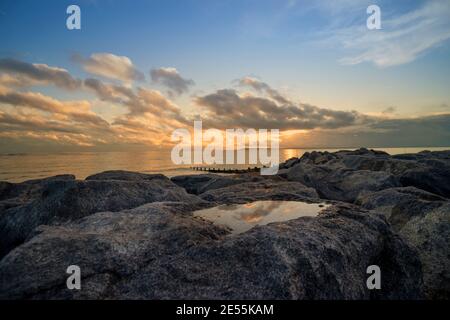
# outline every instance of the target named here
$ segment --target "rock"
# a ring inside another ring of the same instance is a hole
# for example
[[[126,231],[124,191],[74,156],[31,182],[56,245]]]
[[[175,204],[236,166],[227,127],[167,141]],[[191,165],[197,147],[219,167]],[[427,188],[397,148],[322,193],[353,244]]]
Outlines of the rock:
[[[308,152],[307,152],[302,155],[299,162],[311,164],[323,164],[335,159],[339,157],[335,154],[327,152],[320,152],[314,151],[310,153]],[[293,162],[293,166],[297,163]]]
[[[251,180],[250,175],[241,174],[239,175],[228,175],[204,174],[199,175],[187,175],[172,177],[170,180],[179,186],[185,188],[187,192],[194,194],[200,194],[206,191],[225,187],[241,183],[246,181]]]
[[[434,161],[421,164],[424,166],[408,170],[407,170],[400,175],[399,179],[403,186],[413,186],[445,197],[450,198],[450,161]]]
[[[389,226],[381,215],[365,212],[352,205],[337,205],[329,207],[319,217],[306,217],[257,227],[236,236],[229,236],[224,229],[186,213],[174,212],[177,204],[154,203],[115,213],[110,212],[98,213],[62,226],[41,226],[38,233],[29,241],[12,251],[0,261],[0,299],[415,299],[422,298],[422,277],[420,263],[415,252],[390,230]],[[366,268],[374,264],[380,266],[382,273],[382,290],[368,290],[366,286]],[[73,263],[81,268],[82,290],[67,290],[66,285],[66,268]]]
[[[163,176],[120,171],[110,171],[93,175],[80,182],[70,175],[30,181],[19,184],[0,182],[0,259],[0,299],[316,299],[450,299],[450,201],[450,151],[391,156],[386,153],[362,148],[354,151],[305,153],[301,158],[294,158],[281,165],[279,175],[267,177],[254,174],[179,176],[170,180]],[[263,200],[285,200],[321,202],[321,198],[332,204],[316,217],[306,217],[259,226],[240,234],[230,234],[229,230],[193,216],[194,210],[221,204],[237,204]],[[80,265],[82,272],[82,291],[71,291],[66,288],[66,267],[72,264]],[[381,267],[382,290],[368,290],[366,286],[368,265],[377,265]]]
[[[59,175],[55,176],[42,179],[38,179],[25,181],[21,183],[12,183],[8,182],[0,181],[0,214],[5,210],[10,208],[24,204],[32,198],[38,196],[41,188],[41,184],[46,182],[60,180],[74,180],[76,176],[72,175]]]
[[[279,167],[280,170],[285,169],[287,169],[300,162],[300,159],[296,157],[293,157],[280,164]]]
[[[373,210],[383,213],[389,220],[394,207],[402,207],[405,214],[408,214],[404,219],[399,217],[399,213],[396,208],[397,214],[394,218],[399,222],[394,225],[394,227],[400,227],[400,220],[408,220],[415,215],[421,215],[429,211],[442,205],[446,198],[425,191],[414,187],[403,187],[399,188],[391,188],[376,192],[370,193],[364,193],[354,202],[366,209]]]
[[[388,153],[380,150],[369,149],[365,148],[358,148],[360,149],[352,150],[341,150],[334,153],[335,154],[339,156],[358,155],[364,155],[379,156],[384,156],[382,157],[389,156],[389,154]]]
[[[286,175],[287,179],[291,181],[298,181],[309,187],[315,188],[321,198],[340,201],[353,202],[362,192],[377,191],[392,187],[400,186],[399,182],[391,175],[385,172],[380,172],[364,170],[357,171],[343,168],[336,169],[325,165],[316,165],[305,163],[299,163],[291,168]]]
[[[225,188],[226,187],[241,184],[247,182],[257,182],[269,180],[276,181],[285,181],[278,176],[262,176],[257,173],[244,173],[242,174],[219,175],[213,174],[190,175],[176,176],[171,178],[171,181],[181,187],[185,188],[187,192],[194,194],[199,195],[208,191]]]
[[[415,160],[439,159],[444,160],[450,160],[450,150],[440,151],[433,151],[433,152],[426,150],[417,153],[407,154],[403,154],[393,155],[392,157],[396,159]]]
[[[176,176],[171,178],[171,181],[177,185],[185,189],[188,193],[195,194],[200,194],[199,190],[207,183],[211,180],[218,176],[217,175],[211,174],[201,174],[197,175],[186,175]]]
[[[112,287],[121,279],[131,275],[163,256],[176,254],[205,240],[213,240],[224,234],[225,230],[181,214],[175,214],[178,207],[184,203],[150,203],[135,209],[118,212],[105,212],[94,214],[63,226],[40,226],[31,240],[14,250],[0,261],[0,299],[20,299],[27,298],[62,299],[79,298],[97,299],[114,298]],[[66,288],[67,267],[73,264],[80,266],[83,278],[82,291],[71,291]]]
[[[156,179],[167,180],[167,177],[161,174],[145,174],[136,172],[132,172],[119,170],[114,170],[112,171],[107,171],[96,174],[86,177],[85,181],[86,180],[110,180],[133,181],[148,181]]]
[[[393,188],[362,196],[356,201],[362,206],[375,212],[380,212],[384,213],[395,230],[413,247],[418,251],[423,267],[425,291],[428,299],[450,299],[450,203],[447,199],[413,187],[406,188]]]
[[[322,185],[316,190],[323,193],[321,196],[328,197],[351,202],[354,197],[343,197],[334,193],[341,189],[339,175],[343,173],[347,182],[352,183],[352,179],[357,180],[352,175],[348,176],[347,170],[360,171],[365,171],[364,175],[370,176],[371,181],[377,180],[381,177],[378,173],[374,175],[367,172],[383,172],[387,175],[391,175],[393,179],[397,180],[396,185],[386,184],[386,188],[398,186],[412,186],[449,198],[450,196],[450,175],[450,151],[434,152],[423,152],[416,154],[391,156],[385,152],[363,149],[352,151],[339,151],[334,153],[322,152],[316,152],[306,153],[297,161],[289,160],[289,165],[286,163],[281,165],[282,168],[290,170],[287,172],[283,171],[280,175],[296,181],[304,181],[291,177],[296,175],[305,176],[305,171],[310,170],[315,171],[306,173],[312,180],[316,180],[315,178],[320,171],[328,171],[333,173],[334,177],[327,183],[332,190],[331,195],[326,189],[327,186]],[[369,191],[373,191],[379,186],[375,186],[375,189],[368,188]],[[298,169],[301,173],[295,173]],[[355,177],[363,175],[362,173]],[[309,186],[315,187],[306,183]]]
[[[394,229],[412,246],[418,250],[423,265],[426,295],[429,299],[449,298],[450,269],[449,254],[450,250],[449,221],[450,211],[447,204],[450,193],[450,151],[434,152],[421,152],[417,154],[410,154],[391,156],[385,153],[362,149],[354,151],[341,151],[331,154],[323,152],[314,152],[303,156],[298,163],[282,174],[289,180],[299,181],[310,187],[314,187],[322,198],[339,200],[356,203],[374,212],[381,212],[388,218]]]
[[[390,159],[392,158],[386,156],[358,155],[349,155],[341,158],[336,162],[346,168],[356,170],[383,171],[395,175],[399,175],[407,170],[412,169],[417,167],[417,163],[412,162],[408,161],[398,160]]]
[[[416,216],[403,226],[399,232],[408,243],[417,249],[423,266],[425,289],[425,293],[429,299],[450,299],[450,203],[448,202],[439,207],[430,211],[423,216]]]
[[[389,158],[352,156],[346,157],[341,160],[346,167],[359,170],[384,171],[394,175],[403,186],[412,186],[446,197],[450,197],[450,185],[446,182],[450,180],[450,159],[440,158],[432,158],[432,153],[425,157],[418,157],[416,161],[409,157],[401,157],[403,156]]]
[[[318,194],[313,188],[309,188],[298,182],[294,182],[271,179],[264,179],[256,182],[246,182],[225,187],[217,189],[213,189],[205,192],[199,196],[206,201],[224,204],[239,203],[245,203],[254,201],[269,200],[302,201],[318,201]]]
[[[185,190],[172,183],[168,178],[157,178],[148,179],[120,180],[85,180],[87,181],[48,179],[36,182],[31,189],[28,183],[13,185],[8,189],[29,190],[22,192],[22,200],[20,204],[17,200],[14,206],[10,205],[10,199],[6,200],[9,205],[3,205],[4,201],[0,202],[4,209],[0,214],[0,258],[10,250],[23,242],[34,228],[42,224],[50,224],[61,223],[73,220],[101,211],[118,211],[139,206],[146,203],[161,201],[176,201],[199,205],[202,201],[196,196],[187,194]],[[133,174],[125,174],[128,179]],[[30,196],[23,196],[24,192]]]
[[[58,180],[56,181],[65,180],[74,180],[76,179],[75,175],[69,174],[59,174],[61,175],[57,175],[48,177],[41,179],[36,179],[28,180],[21,183],[26,184],[40,184],[43,182],[53,181]]]

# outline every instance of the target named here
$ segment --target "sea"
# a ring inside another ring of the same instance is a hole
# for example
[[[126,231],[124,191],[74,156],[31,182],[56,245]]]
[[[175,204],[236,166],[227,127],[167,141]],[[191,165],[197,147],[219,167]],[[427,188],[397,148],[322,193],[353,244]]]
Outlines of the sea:
[[[193,170],[192,165],[176,165],[171,161],[171,150],[158,151],[132,152],[90,152],[68,153],[42,153],[0,154],[0,181],[19,182],[62,174],[73,174],[78,179],[83,179],[90,175],[109,170],[125,170],[151,174],[160,173],[170,177],[178,175],[197,174],[201,172]],[[407,147],[405,148],[374,148],[372,149],[384,151],[392,155],[408,153],[416,153],[424,150],[435,151],[450,150],[450,147]],[[279,155],[282,162],[293,157],[301,157],[305,152],[318,151],[325,151],[334,152],[346,148],[332,149],[299,149],[280,149]],[[239,169],[244,169],[255,166],[247,163],[239,165],[212,165],[208,167]],[[248,149],[245,157],[248,159]]]

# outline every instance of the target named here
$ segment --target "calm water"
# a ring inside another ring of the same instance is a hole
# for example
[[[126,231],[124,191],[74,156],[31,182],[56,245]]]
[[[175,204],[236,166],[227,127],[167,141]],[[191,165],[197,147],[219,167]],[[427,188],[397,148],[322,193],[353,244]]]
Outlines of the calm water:
[[[194,216],[209,220],[215,224],[228,227],[231,231],[232,235],[244,232],[258,225],[263,225],[274,222],[286,221],[306,216],[312,217],[316,216],[329,205],[323,204],[315,204],[293,201],[257,201],[255,202],[239,205],[224,205],[194,212]]]
[[[59,174],[73,174],[79,179],[83,179],[92,174],[107,170],[125,170],[136,171],[146,173],[162,173],[170,177],[175,175],[190,174],[197,174],[200,172],[190,170],[188,166],[177,166],[173,164],[170,158],[170,150],[166,151],[161,151],[156,151],[127,153],[125,152],[97,152],[75,153],[43,154],[22,154],[0,155],[0,181],[5,181],[18,182],[26,180],[46,177]],[[386,148],[377,150],[383,150],[391,154],[410,153],[415,153],[424,150],[430,150],[434,151],[450,149],[450,147],[436,148]],[[298,157],[302,155],[306,152],[313,151],[312,149],[280,149],[280,160],[281,162],[293,157]],[[333,152],[341,149],[313,149],[319,151],[328,151]],[[234,168],[246,168],[250,165],[235,165]]]

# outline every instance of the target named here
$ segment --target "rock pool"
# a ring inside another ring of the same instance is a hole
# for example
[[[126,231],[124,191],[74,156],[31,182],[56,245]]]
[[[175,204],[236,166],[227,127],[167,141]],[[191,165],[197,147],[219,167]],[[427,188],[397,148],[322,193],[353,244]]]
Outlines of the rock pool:
[[[306,216],[313,217],[318,215],[328,205],[323,203],[310,203],[294,201],[257,201],[245,204],[237,204],[223,205],[211,208],[196,211],[193,213],[194,217],[199,217],[212,222],[218,225],[223,225],[231,229],[231,234],[235,235],[246,231],[258,225],[263,225],[274,222],[278,222],[290,220]]]

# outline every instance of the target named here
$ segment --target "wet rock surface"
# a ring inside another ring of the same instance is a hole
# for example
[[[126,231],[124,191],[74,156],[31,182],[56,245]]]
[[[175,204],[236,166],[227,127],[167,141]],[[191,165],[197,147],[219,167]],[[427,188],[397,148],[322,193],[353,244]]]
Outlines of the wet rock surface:
[[[280,165],[279,175],[267,177],[253,174],[179,176],[169,179],[164,176],[121,171],[109,171],[93,175],[83,180],[67,175],[17,183],[0,182],[0,299],[168,299],[175,298],[248,299],[448,299],[450,291],[449,204],[450,152],[429,152],[392,156],[380,151],[359,149],[351,151],[305,153],[301,158],[293,158]],[[239,234],[231,234],[229,229],[192,215],[195,210],[229,204],[241,204],[266,200],[297,201],[329,204],[323,214],[261,225]],[[80,266],[82,273],[82,290],[68,290],[66,286],[66,268],[72,264]],[[382,290],[368,290],[366,267],[377,264],[382,270]]]

